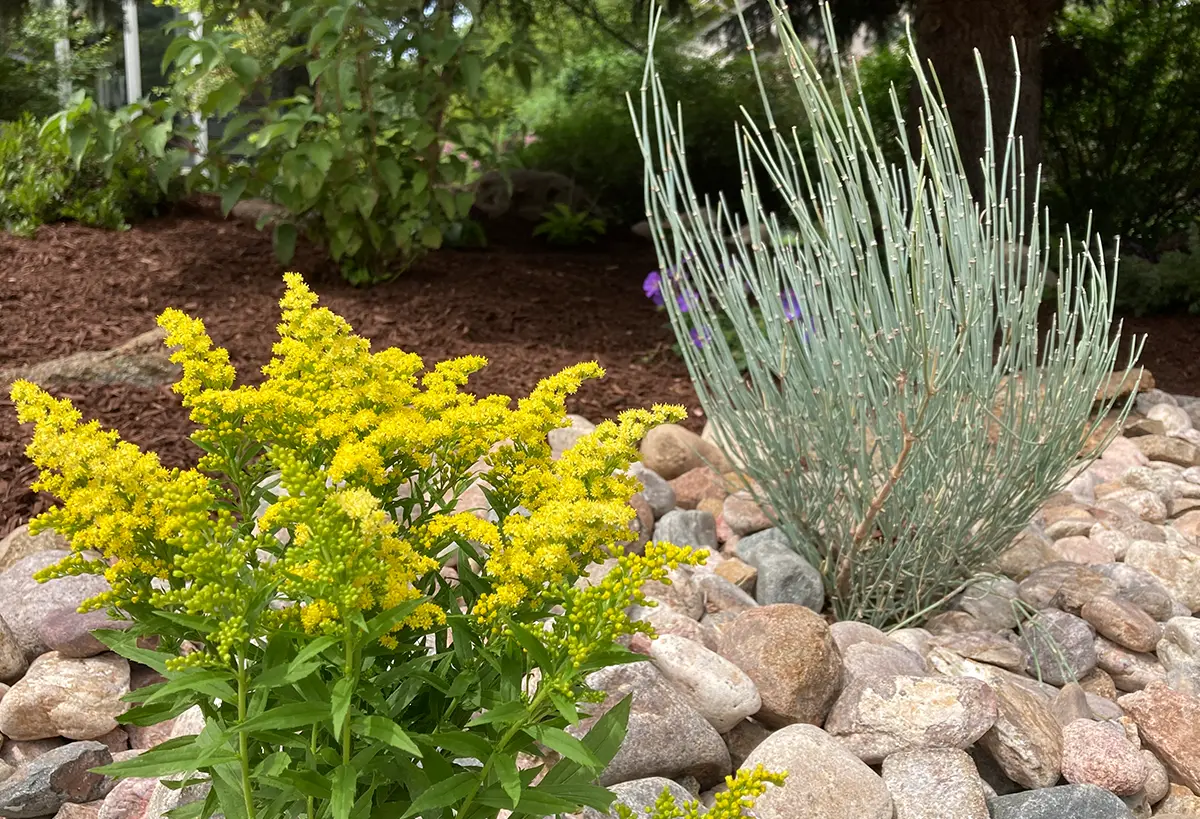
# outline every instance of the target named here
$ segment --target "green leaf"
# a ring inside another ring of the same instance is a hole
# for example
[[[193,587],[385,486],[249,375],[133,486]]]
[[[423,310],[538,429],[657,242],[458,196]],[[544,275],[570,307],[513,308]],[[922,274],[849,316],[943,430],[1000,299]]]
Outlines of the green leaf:
[[[320,660],[314,660],[309,662],[298,665],[294,662],[269,669],[254,679],[253,683],[256,689],[268,689],[293,684],[309,676],[323,666],[324,662]]]
[[[344,764],[337,767],[331,778],[332,791],[330,803],[333,819],[349,819],[350,813],[354,804],[357,781],[357,770],[351,765]]]
[[[503,724],[512,724],[527,716],[528,711],[524,703],[519,700],[514,700],[492,709],[486,711],[474,717],[467,723],[467,727],[471,727],[499,722]]]
[[[313,142],[306,145],[306,149],[309,161],[320,170],[322,174],[328,174],[332,165],[333,157],[333,149],[327,142]]]
[[[411,614],[422,604],[427,602],[427,598],[419,598],[419,599],[407,601],[375,616],[367,624],[367,642],[374,642],[392,630],[394,626],[406,619]]]
[[[559,714],[570,724],[575,725],[579,723],[580,719],[576,704],[569,698],[563,695],[559,692],[555,691],[550,693],[550,698]]]
[[[255,58],[244,53],[234,51],[229,58],[229,66],[243,85],[248,86],[257,80],[261,72],[261,66]]]
[[[167,672],[166,661],[174,657],[169,654],[140,647],[137,643],[139,637],[129,632],[106,629],[98,629],[91,632],[95,637],[117,654],[126,659],[145,665],[166,676]]]
[[[504,792],[511,798],[514,809],[519,803],[522,792],[522,784],[514,755],[506,753],[500,753],[495,756],[496,764],[495,769]]]
[[[295,224],[288,222],[281,222],[275,225],[273,240],[277,256],[281,264],[286,265],[290,263],[294,256],[297,234],[297,229]]]
[[[404,819],[453,804],[464,797],[473,789],[478,778],[478,772],[461,772],[441,781],[435,783],[421,793],[412,803],[407,811],[400,818]]]
[[[207,634],[216,629],[217,624],[213,622],[213,618],[177,612],[162,611],[154,611],[154,617],[161,618],[189,630],[202,634]]]
[[[539,639],[523,626],[510,619],[505,619],[517,641],[534,662],[536,666],[546,672],[552,671],[554,666],[553,660],[541,640]]]
[[[331,710],[335,735],[341,735],[350,712],[351,702],[354,691],[354,679],[343,677],[337,680],[333,688],[331,700]]]
[[[236,699],[236,692],[228,681],[233,678],[231,673],[222,669],[206,669],[183,673],[159,687],[142,701],[142,705],[150,705],[182,692],[193,691],[202,693],[209,697],[229,701]]]
[[[411,755],[420,758],[422,753],[419,747],[399,725],[392,720],[381,716],[355,717],[351,723],[351,731],[355,734],[386,743]]]
[[[453,220],[457,215],[457,208],[454,196],[450,191],[443,188],[437,188],[434,192],[434,197],[442,209],[447,218]]]
[[[315,703],[303,702],[281,705],[249,719],[237,726],[232,730],[252,733],[256,731],[290,729],[298,728],[320,722],[330,717],[330,706],[325,703]]]
[[[418,170],[413,176],[410,186],[410,193],[415,196],[423,192],[427,187],[429,180],[428,174],[422,170]]]
[[[221,118],[229,114],[241,101],[244,94],[243,86],[239,80],[234,78],[227,81],[208,94],[201,106],[201,112]]]
[[[543,744],[555,751],[565,758],[597,771],[604,768],[605,763],[595,756],[589,748],[582,742],[561,729],[550,726],[539,725],[524,730]]]
[[[388,189],[389,195],[393,197],[397,196],[401,188],[403,181],[403,173],[398,163],[389,157],[385,157],[379,161],[377,166],[381,177]]]
[[[473,97],[478,94],[482,69],[482,61],[478,55],[469,53],[462,56],[460,64],[469,95]]]
[[[631,696],[627,696],[604,714],[584,737],[582,741],[596,759],[607,765],[615,756],[625,736],[632,701]],[[546,775],[542,781],[542,785],[549,786],[570,781],[578,776],[583,766],[569,759],[564,759],[554,766]],[[588,780],[593,777],[589,773]]]
[[[213,770],[212,787],[216,792],[221,812],[227,819],[249,819],[241,782],[240,765],[236,762],[215,766]]]
[[[153,157],[161,159],[165,154],[166,144],[171,134],[172,126],[171,122],[162,122],[146,130],[141,137],[142,144]]]
[[[157,747],[144,752],[133,758],[94,769],[97,773],[125,778],[160,778],[172,775],[207,769],[217,765],[238,761],[238,757],[222,745],[206,749],[196,746],[195,737],[188,737],[189,743],[179,746]]]
[[[228,216],[232,209],[240,200],[248,184],[248,179],[242,176],[238,176],[231,179],[225,187],[221,195],[221,210],[224,217]]]
[[[437,249],[442,246],[443,238],[443,233],[436,225],[427,225],[421,229],[420,240],[423,246],[430,249]]]
[[[421,737],[419,740],[436,748],[442,748],[458,756],[466,758],[474,758],[482,761],[487,759],[493,751],[493,743],[482,736],[465,731],[454,731],[452,732],[439,732]]]

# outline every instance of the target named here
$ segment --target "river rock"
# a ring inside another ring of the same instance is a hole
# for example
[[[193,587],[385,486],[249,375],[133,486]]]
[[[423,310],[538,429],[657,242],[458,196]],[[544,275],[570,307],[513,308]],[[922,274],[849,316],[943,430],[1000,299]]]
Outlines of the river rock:
[[[109,590],[109,584],[102,577],[94,575],[81,575],[59,578],[41,584],[32,578],[34,574],[44,568],[57,563],[69,553],[65,551],[44,551],[20,559],[0,575],[0,599],[3,603],[3,617],[30,662],[50,650],[40,637],[40,627],[47,614],[54,610],[66,607],[76,609],[86,600]]]
[[[608,813],[603,813],[593,808],[585,807],[581,815],[583,819],[602,819],[606,817],[617,819],[618,815],[616,805],[623,805],[632,810],[637,817],[643,817],[654,808],[656,802],[664,791],[668,791],[675,800],[677,806],[681,808],[688,802],[695,801],[695,797],[686,789],[670,779],[659,777],[652,777],[616,784],[610,788],[616,798]]]
[[[1007,777],[1027,788],[1048,788],[1057,782],[1061,771],[1062,749],[1062,736],[1061,729],[1048,703],[1037,695],[1011,682],[999,680],[992,685],[998,704],[998,714],[994,726],[980,739],[980,744],[996,762]]]
[[[1053,685],[1060,686],[1080,678],[1092,670],[1097,664],[1093,629],[1084,620],[1056,609],[1043,609],[1024,626],[1024,633],[1021,641],[1026,653],[1026,669],[1029,674]]]
[[[724,733],[761,709],[761,700],[753,681],[734,664],[696,642],[672,635],[663,635],[651,643],[650,658],[665,678],[695,710],[708,720],[719,733]]]
[[[1154,680],[1166,680],[1166,670],[1154,654],[1138,653],[1132,652],[1102,637],[1096,637],[1095,644],[1098,667],[1108,673],[1119,691],[1129,692],[1140,690]]]
[[[766,727],[751,719],[746,719],[741,722],[723,736],[730,754],[732,762],[735,768],[740,768],[750,753],[773,733]]]
[[[1063,728],[1062,776],[1071,784],[1093,784],[1120,796],[1130,796],[1140,791],[1146,779],[1147,771],[1139,749],[1129,741],[1121,728],[1110,723],[1101,723],[1081,718]]]
[[[642,589],[647,598],[673,609],[695,620],[699,620],[704,614],[704,594],[694,580],[692,566],[681,566],[668,572],[667,578],[670,582],[651,581],[646,583]]]
[[[706,613],[726,612],[739,613],[748,609],[758,607],[758,603],[752,596],[719,573],[698,573],[693,580],[704,595],[704,605]]]
[[[1094,785],[1065,785],[1000,796],[989,800],[992,819],[1134,819],[1134,815],[1119,797]]]
[[[640,462],[635,462],[629,466],[628,472],[642,483],[643,489],[639,492],[651,509],[656,519],[661,517],[676,507],[675,494],[668,481],[650,469]]]
[[[66,551],[70,548],[67,540],[53,531],[45,531],[35,535],[30,534],[28,524],[22,524],[0,540],[0,574],[19,561],[38,552],[55,551]]]
[[[998,631],[1015,628],[1018,623],[1014,605],[1019,589],[1017,582],[1006,577],[991,577],[974,582],[955,599],[953,606],[974,616],[984,629]]]
[[[84,741],[67,744],[43,754],[19,769],[0,784],[0,815],[12,819],[32,819],[53,814],[66,802],[87,803],[103,798],[113,786],[113,779],[89,772],[92,769],[112,763],[111,753],[101,743]]]
[[[555,460],[561,457],[563,453],[570,449],[582,438],[596,430],[596,425],[580,415],[567,414],[564,419],[568,422],[567,426],[555,428],[550,430],[547,437],[551,450],[551,457]]]
[[[18,740],[35,740],[61,736],[77,740],[97,739],[118,727],[116,718],[129,708],[121,699],[129,690],[130,669],[128,661],[112,653],[84,659],[72,659],[50,652],[39,657],[30,666],[25,676],[17,682],[0,702],[0,733]]]
[[[151,778],[129,778],[120,780],[105,798],[97,819],[140,819],[144,814],[159,780]]]
[[[1165,626],[1162,639],[1156,647],[1157,657],[1168,670],[1191,665],[1200,665],[1200,618],[1190,617],[1178,617],[1168,620]]]
[[[1132,439],[1133,443],[1143,455],[1152,461],[1162,461],[1178,465],[1186,468],[1200,465],[1200,446],[1178,438],[1168,436],[1148,435]]]
[[[721,475],[729,471],[730,465],[721,451],[712,443],[702,439],[699,435],[675,424],[664,424],[649,430],[641,443],[641,462],[649,469],[669,481],[674,479],[695,468],[711,465]]]
[[[721,782],[732,769],[728,751],[719,734],[703,716],[697,713],[650,662],[641,662],[602,669],[589,676],[588,685],[609,694],[606,703],[592,710],[591,715],[577,728],[568,729],[577,735],[585,733],[604,711],[631,693],[633,697],[626,736],[619,751],[599,778],[601,786],[658,776],[673,778],[693,775],[706,788]]]
[[[779,604],[751,609],[742,613],[726,627],[722,635],[720,653],[749,676],[756,686],[763,705],[755,719],[770,728],[778,728],[798,722],[817,724],[823,723],[842,687],[841,658],[824,619],[809,609],[799,605]]]
[[[736,548],[737,557],[757,569],[756,598],[760,604],[767,605],[787,603],[804,606],[819,612],[824,606],[824,585],[820,573],[792,549],[786,536],[776,527],[739,539]]]
[[[971,678],[892,676],[875,675],[854,681],[842,692],[826,720],[825,730],[839,739],[864,762],[877,765],[890,754],[901,750],[933,748],[968,748],[995,723],[997,712],[996,698],[987,684]]]
[[[1019,595],[1021,600],[1036,609],[1057,607],[1069,612],[1078,612],[1090,598],[1099,594],[1115,594],[1117,590],[1116,584],[1084,565],[1066,562],[1055,562],[1042,567],[1034,571],[1019,584]]]
[[[778,730],[759,745],[744,762],[742,768],[751,770],[760,764],[769,771],[787,772],[787,778],[782,786],[769,788],[756,801],[752,812],[757,819],[893,819],[892,800],[884,781],[867,766],[842,746],[840,742],[814,725],[794,724]]]
[[[707,466],[699,466],[688,471],[669,482],[676,496],[676,506],[682,509],[697,509],[703,501],[712,500],[722,504],[727,494],[726,485],[720,474]]]
[[[654,529],[654,540],[680,546],[689,546],[708,549],[717,549],[718,543],[715,519],[711,513],[698,510],[687,510],[675,509],[664,514],[657,522]]]
[[[722,517],[733,532],[739,536],[746,536],[772,527],[772,522],[764,510],[747,491],[733,493],[724,499]]]
[[[1173,779],[1196,791],[1200,791],[1200,698],[1172,690],[1163,682],[1152,682],[1141,691],[1123,696],[1118,700],[1119,705],[1136,721],[1142,741],[1168,767]]]
[[[1154,543],[1147,541],[1135,541],[1130,546],[1125,559],[1127,564],[1147,571],[1159,580],[1175,600],[1179,601],[1192,612],[1200,611],[1200,554],[1169,543]]]
[[[0,620],[0,683],[15,681],[23,675],[28,665],[25,657],[25,653],[15,636],[1,617]]]
[[[133,624],[128,621],[111,619],[106,612],[100,610],[82,613],[71,607],[64,607],[48,611],[39,626],[39,639],[52,650],[67,658],[86,658],[107,652],[109,648],[91,633],[97,629],[126,630]]]
[[[1133,603],[1118,597],[1099,595],[1090,600],[1082,607],[1080,616],[1094,627],[1097,633],[1119,645],[1136,652],[1149,652],[1154,650],[1161,638],[1161,627],[1152,617]]]
[[[969,659],[1015,671],[1020,671],[1025,667],[1026,657],[1021,648],[1000,634],[992,631],[975,631],[936,636],[931,640],[931,644],[951,651]]]
[[[888,756],[883,762],[882,775],[893,800],[896,819],[990,819],[984,787],[975,764],[969,755],[962,750],[938,748],[901,751]]]
[[[853,680],[882,675],[921,676],[926,675],[928,670],[924,660],[921,656],[898,644],[883,645],[865,642],[852,644],[841,652],[843,667],[844,685],[848,686]]]
[[[1128,601],[1139,607],[1157,621],[1163,622],[1180,613],[1181,606],[1155,576],[1143,569],[1124,563],[1112,563],[1090,567],[1096,572],[1104,575],[1117,584],[1120,598]]]

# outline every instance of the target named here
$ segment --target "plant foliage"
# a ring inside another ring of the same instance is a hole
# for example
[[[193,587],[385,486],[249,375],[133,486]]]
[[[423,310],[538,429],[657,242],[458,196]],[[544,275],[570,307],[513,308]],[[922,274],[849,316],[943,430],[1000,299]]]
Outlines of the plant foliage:
[[[1045,195],[1048,206],[1067,220],[1081,225],[1091,215],[1094,226],[1105,238],[1118,235],[1144,245],[1148,256],[1160,240],[1185,230],[1200,214],[1200,67],[1200,6],[1181,0],[1103,0],[1097,3],[1068,5],[1046,48],[1044,123],[1045,161],[1049,177]]]
[[[1024,186],[1038,181],[1023,165],[1011,121],[1006,145],[992,145],[984,199],[972,200],[947,115],[913,53],[909,55],[923,103],[920,143],[908,142],[900,98],[892,95],[893,118],[904,160],[888,162],[863,99],[846,81],[827,86],[779,2],[773,3],[776,24],[796,76],[795,93],[809,113],[816,163],[769,117],[741,128],[739,161],[763,168],[801,238],[788,244],[778,219],[768,215],[754,177],[747,173],[738,214],[723,199],[710,221],[702,217],[706,204],[691,186],[684,138],[653,61],[648,64],[638,130],[646,165],[646,201],[662,268],[687,272],[664,280],[665,304],[704,408],[727,451],[739,452],[749,474],[802,554],[821,570],[836,616],[882,624],[901,622],[942,602],[1009,543],[1060,481],[1094,427],[1089,412],[1118,355],[1112,329],[1113,279],[1102,260],[1063,242],[1057,252],[1060,286],[1052,320],[1039,340],[1038,315],[1050,257],[1048,225],[1034,218],[1025,229]],[[737,231],[744,218],[753,233],[765,226],[769,238],[750,247],[726,245],[720,236]],[[709,332],[724,316],[733,323],[745,358],[744,375],[722,334]],[[804,318],[788,318],[790,303]]]
[[[127,228],[129,220],[151,214],[162,199],[162,192],[151,173],[148,153],[135,142],[127,142],[111,151],[81,149],[73,161],[67,136],[51,121],[43,126],[29,114],[17,121],[0,124],[0,228],[21,235],[31,235],[40,225],[63,220],[73,220],[89,226],[117,229]]]
[[[132,693],[125,722],[145,726],[198,707],[206,719],[201,734],[173,740],[102,771],[124,777],[178,777],[211,783],[207,798],[175,816],[222,815],[230,819],[412,817],[546,816],[608,806],[614,796],[593,782],[621,744],[630,701],[612,705],[587,732],[566,730],[580,722],[579,704],[601,699],[584,682],[590,671],[639,658],[614,641],[649,626],[628,620],[627,607],[646,602],[640,589],[683,564],[700,563],[705,553],[656,542],[639,554],[622,549],[634,511],[627,503],[639,484],[625,472],[649,426],[681,417],[682,407],[627,411],[552,462],[547,433],[564,422],[564,400],[585,379],[603,374],[595,363],[578,365],[542,382],[513,408],[505,395],[477,399],[461,389],[485,360],[471,356],[441,363],[421,376],[421,359],[394,349],[374,353],[339,317],[321,308],[297,274],[288,274],[279,339],[261,387],[236,387],[227,352],[213,346],[201,322],[169,309],[159,318],[183,375],[176,386],[199,429],[192,439],[204,453],[198,469],[170,469],[32,384],[18,381],[11,392],[21,421],[36,424],[29,454],[42,472],[35,486],[63,501],[34,521],[33,530],[53,529],[71,540],[72,553],[38,579],[84,573],[103,574],[112,588],[84,606],[118,611],[135,623],[129,631],[98,632],[113,651],[163,673],[165,682]],[[609,572],[579,584],[593,563],[615,556]],[[463,496],[472,485],[487,509],[473,509]]]
[[[550,244],[565,246],[574,246],[587,242],[595,242],[597,238],[605,233],[605,221],[585,210],[575,211],[565,203],[559,203],[552,209],[543,214],[543,220],[533,230],[534,236],[544,236]]]

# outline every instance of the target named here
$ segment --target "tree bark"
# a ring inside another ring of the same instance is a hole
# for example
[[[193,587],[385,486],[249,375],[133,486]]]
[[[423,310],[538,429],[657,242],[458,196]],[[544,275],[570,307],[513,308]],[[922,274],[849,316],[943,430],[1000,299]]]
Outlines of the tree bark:
[[[1027,176],[1027,196],[1032,199],[1036,168],[1041,159],[1042,69],[1042,47],[1045,33],[1065,0],[916,0],[913,15],[913,34],[924,65],[932,64],[943,93],[972,190],[978,200],[984,177],[979,163],[986,149],[986,111],[974,51],[978,49],[986,75],[991,105],[996,162],[1003,158],[1016,87],[1016,79],[1011,40],[1015,40],[1021,75],[1015,134],[1022,140]],[[920,100],[914,88],[913,109]]]

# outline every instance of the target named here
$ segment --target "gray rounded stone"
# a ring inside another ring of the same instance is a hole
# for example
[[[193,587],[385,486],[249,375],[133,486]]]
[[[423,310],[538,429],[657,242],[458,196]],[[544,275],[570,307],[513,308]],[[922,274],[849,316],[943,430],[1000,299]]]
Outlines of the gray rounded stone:
[[[682,510],[676,509],[666,513],[657,522],[654,528],[654,541],[668,543],[678,546],[690,546],[699,548],[716,549],[718,545],[715,519],[711,513],[698,510]]]
[[[804,606],[818,612],[823,608],[825,598],[823,581],[820,572],[792,549],[785,534],[776,527],[740,539],[735,549],[738,557],[758,570],[755,599],[762,605],[789,603]]]
[[[695,801],[695,797],[685,788],[674,781],[663,777],[650,777],[617,784],[609,789],[617,796],[608,812],[602,812],[590,807],[585,807],[582,813],[582,819],[618,819],[617,805],[623,805],[632,810],[637,817],[643,817],[651,810],[664,791],[669,792],[675,800],[677,806],[681,808],[688,802]]]
[[[40,637],[40,626],[50,612],[63,608],[78,608],[82,602],[111,589],[103,577],[92,575],[69,576],[41,583],[32,578],[35,573],[58,562],[70,553],[63,551],[45,551],[30,555],[18,561],[0,575],[0,598],[3,617],[30,662],[51,649]]]
[[[965,751],[957,749],[922,749],[896,752],[883,761],[882,775],[893,800],[896,819],[989,819],[985,787],[974,762]]]
[[[1044,609],[1024,626],[1024,635],[1021,641],[1026,652],[1026,671],[1031,675],[1053,685],[1060,686],[1084,676],[1096,667],[1097,661],[1093,629],[1085,620],[1055,609]]]
[[[112,762],[111,752],[102,744],[91,740],[67,744],[45,753],[18,769],[0,784],[0,815],[9,819],[32,819],[53,814],[67,802],[84,803],[102,799],[112,788],[114,780],[89,771]]]
[[[651,509],[656,519],[660,518],[668,512],[675,508],[676,500],[674,491],[668,481],[640,462],[635,462],[629,466],[629,473],[640,481],[643,487],[640,493]]]
[[[1119,797],[1094,785],[1065,785],[1000,796],[988,800],[993,819],[1134,819],[1134,815]]]

